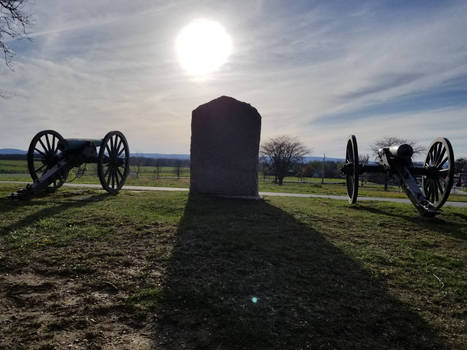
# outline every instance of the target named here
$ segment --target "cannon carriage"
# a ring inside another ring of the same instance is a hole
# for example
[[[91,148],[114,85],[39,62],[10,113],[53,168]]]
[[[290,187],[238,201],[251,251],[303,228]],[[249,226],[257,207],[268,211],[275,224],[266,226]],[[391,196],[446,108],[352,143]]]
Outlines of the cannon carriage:
[[[64,184],[71,169],[87,163],[96,163],[98,176],[102,187],[111,194],[117,194],[124,184],[129,173],[129,147],[125,136],[119,131],[109,131],[103,139],[65,139],[57,132],[53,130],[45,130],[36,134],[30,144],[27,155],[28,170],[34,182],[24,189],[12,194],[10,198],[23,198],[33,196],[48,191],[54,191]]]
[[[369,164],[363,165],[359,161],[357,141],[355,136],[351,135],[347,141],[345,163],[341,171],[345,174],[347,192],[350,204],[355,204],[357,200],[360,175],[364,173],[386,173],[390,176],[395,176],[400,180],[401,186],[414,206],[422,216],[432,217],[441,213],[441,208],[448,199],[453,183],[455,167],[453,150],[448,138],[437,138],[430,145],[423,165],[415,165],[412,160],[413,150],[411,146],[407,144],[383,148],[378,151],[379,164]]]

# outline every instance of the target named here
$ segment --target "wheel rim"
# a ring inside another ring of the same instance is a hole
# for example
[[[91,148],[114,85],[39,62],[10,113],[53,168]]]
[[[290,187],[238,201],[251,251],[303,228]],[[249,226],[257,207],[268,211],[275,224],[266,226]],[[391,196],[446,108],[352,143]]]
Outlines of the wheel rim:
[[[63,158],[61,149],[60,148],[64,141],[63,137],[57,132],[53,130],[44,130],[35,135],[30,144],[27,155],[29,172],[34,182],[37,182],[40,178],[43,175]],[[49,189],[56,189],[63,185],[66,180],[68,174],[65,172],[59,174],[57,179],[56,179],[49,185]]]
[[[101,183],[104,189],[110,193],[115,194],[123,187],[129,172],[129,149],[127,141],[123,134],[118,131],[112,131],[106,135],[100,147],[98,159],[98,172]]]
[[[432,143],[429,148],[424,165],[427,170],[427,175],[422,177],[422,188],[426,198],[432,205],[438,209],[441,208],[448,198],[453,184],[454,172],[454,158],[452,146],[448,139],[444,138],[437,138]]]
[[[349,199],[349,203],[354,204],[356,203],[358,195],[358,180],[359,176],[358,159],[358,150],[356,138],[354,135],[351,135],[347,143],[346,152],[346,159],[345,157],[346,167],[351,170],[346,174],[346,186],[347,192]]]

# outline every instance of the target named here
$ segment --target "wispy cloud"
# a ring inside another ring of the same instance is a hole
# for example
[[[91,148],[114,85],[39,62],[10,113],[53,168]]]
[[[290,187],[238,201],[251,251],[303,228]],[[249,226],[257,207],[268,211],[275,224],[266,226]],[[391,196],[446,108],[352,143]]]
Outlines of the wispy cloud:
[[[227,94],[255,105],[263,116],[262,139],[285,133],[298,136],[319,154],[340,155],[348,133],[357,133],[363,153],[369,144],[379,137],[390,135],[409,137],[425,144],[438,135],[452,138],[457,155],[467,155],[466,105],[462,101],[462,93],[467,97],[467,4],[459,1],[430,6],[415,2],[398,7],[382,2],[375,3],[323,2],[240,1],[236,2],[202,1],[92,1],[68,2],[48,0],[37,2],[31,10],[35,15],[36,26],[31,33],[34,42],[14,43],[18,53],[14,72],[1,67],[2,88],[14,94],[15,98],[0,100],[1,146],[24,147],[39,129],[54,128],[69,137],[98,137],[113,129],[121,129],[127,135],[134,150],[180,153],[189,151],[191,111],[197,106],[220,95]],[[175,57],[174,40],[181,26],[198,17],[213,18],[224,24],[232,36],[235,50],[228,63],[207,81],[195,82],[180,69]]]

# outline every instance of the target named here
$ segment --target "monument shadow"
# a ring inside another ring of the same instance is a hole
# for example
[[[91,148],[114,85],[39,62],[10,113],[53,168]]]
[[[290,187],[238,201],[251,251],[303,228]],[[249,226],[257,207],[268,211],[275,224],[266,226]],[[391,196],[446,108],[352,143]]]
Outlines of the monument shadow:
[[[175,245],[167,267],[163,288],[159,296],[155,324],[155,340],[157,348],[172,349],[406,349],[439,349],[448,347],[428,325],[406,304],[389,295],[382,283],[330,242],[310,224],[304,224],[288,213],[264,201],[246,201],[190,196],[178,229]]]

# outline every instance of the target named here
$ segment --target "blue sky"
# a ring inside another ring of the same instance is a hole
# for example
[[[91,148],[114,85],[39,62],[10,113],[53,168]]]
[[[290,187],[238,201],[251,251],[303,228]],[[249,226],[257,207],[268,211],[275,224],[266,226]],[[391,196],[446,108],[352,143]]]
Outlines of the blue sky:
[[[199,105],[222,95],[229,95],[254,105],[263,117],[261,140],[284,134],[296,136],[313,150],[311,154],[343,157],[347,136],[356,133],[361,153],[367,153],[369,144],[384,136],[397,136],[413,139],[426,146],[438,136],[448,137],[452,142],[456,157],[467,156],[467,2],[442,1],[200,1],[34,0],[27,7],[35,23],[29,29],[31,41],[17,41],[8,43],[17,51],[12,72],[0,64],[1,88],[12,97],[0,100],[0,147],[26,148],[34,133],[43,129],[55,129],[67,137],[103,137],[107,131],[116,129],[125,132],[133,152],[189,153],[191,111]],[[182,27],[197,17],[220,21],[232,38],[233,51],[227,63],[203,81],[195,80],[180,68],[175,52],[175,40]]]

